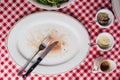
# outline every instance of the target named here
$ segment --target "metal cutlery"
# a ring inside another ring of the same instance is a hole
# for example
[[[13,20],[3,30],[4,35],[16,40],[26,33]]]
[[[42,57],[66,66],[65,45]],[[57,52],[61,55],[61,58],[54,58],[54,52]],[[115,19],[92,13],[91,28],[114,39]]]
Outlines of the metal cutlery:
[[[21,75],[26,68],[32,60],[38,53],[40,51],[45,49],[48,45],[51,39],[51,37],[47,36],[42,42],[39,46],[38,50],[31,58],[21,69],[18,73],[18,75]]]
[[[38,57],[37,61],[30,67],[26,73],[27,74],[25,74],[21,77],[26,78],[34,69],[44,58],[53,48],[57,45],[58,41],[56,41],[54,42],[46,48],[46,50],[42,53],[40,57]]]

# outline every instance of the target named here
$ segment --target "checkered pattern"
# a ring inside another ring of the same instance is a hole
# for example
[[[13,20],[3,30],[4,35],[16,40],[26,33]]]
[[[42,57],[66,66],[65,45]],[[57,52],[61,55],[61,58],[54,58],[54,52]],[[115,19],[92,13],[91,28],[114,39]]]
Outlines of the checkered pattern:
[[[37,74],[35,74],[31,73],[29,77],[26,78],[26,80],[119,80],[120,78],[120,48],[119,50],[120,44],[120,25],[117,21],[116,18],[113,25],[108,29],[101,29],[95,22],[91,23],[89,22],[92,21],[93,21],[96,13],[99,9],[103,8],[107,8],[111,10],[112,12],[112,8],[111,1],[109,0],[75,0],[75,2],[71,5],[65,8],[56,11],[61,12],[62,12],[71,16],[75,18],[84,25],[89,33],[91,41],[91,42],[95,42],[95,40],[98,34],[102,32],[108,32],[112,34],[115,40],[115,44],[112,50],[111,50],[107,52],[100,52],[95,46],[90,48],[90,50],[85,60],[79,65],[74,69],[66,73],[61,74],[57,75],[49,76],[44,76]],[[17,76],[17,72],[18,72],[20,68],[12,59],[9,55],[8,52],[6,45],[6,38],[10,30],[16,22],[27,15],[40,11],[44,11],[44,9],[37,8],[36,6],[32,4],[27,0],[0,0],[0,80],[23,80],[21,76]],[[117,66],[116,70],[113,70],[115,71],[109,74],[97,73],[93,73],[91,72],[93,64],[94,61],[97,56],[104,56],[117,62]]]

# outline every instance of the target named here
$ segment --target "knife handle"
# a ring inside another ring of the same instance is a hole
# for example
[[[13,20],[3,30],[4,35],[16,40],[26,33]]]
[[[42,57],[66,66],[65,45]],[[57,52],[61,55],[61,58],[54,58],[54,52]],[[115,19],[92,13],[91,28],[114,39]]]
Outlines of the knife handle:
[[[25,74],[21,77],[26,78],[34,69],[42,60],[42,59],[43,58],[39,57],[36,62],[37,63],[35,63],[30,67],[26,73],[27,74]]]

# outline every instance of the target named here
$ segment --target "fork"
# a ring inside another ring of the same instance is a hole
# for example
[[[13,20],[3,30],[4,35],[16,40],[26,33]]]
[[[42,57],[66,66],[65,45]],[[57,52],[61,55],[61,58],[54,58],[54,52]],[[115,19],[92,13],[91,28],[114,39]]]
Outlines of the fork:
[[[38,53],[40,51],[46,48],[48,45],[51,39],[51,38],[52,37],[49,36],[45,37],[45,38],[39,46],[38,50],[31,58],[21,69],[18,73],[18,75],[21,75],[26,68],[32,60]]]

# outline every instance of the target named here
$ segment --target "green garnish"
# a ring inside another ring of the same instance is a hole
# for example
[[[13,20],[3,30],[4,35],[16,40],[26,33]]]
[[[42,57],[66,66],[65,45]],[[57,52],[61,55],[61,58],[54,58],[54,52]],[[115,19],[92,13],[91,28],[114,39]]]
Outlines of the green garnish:
[[[64,3],[70,1],[68,0],[33,0],[41,4],[48,6],[55,6],[60,7],[60,5]]]

